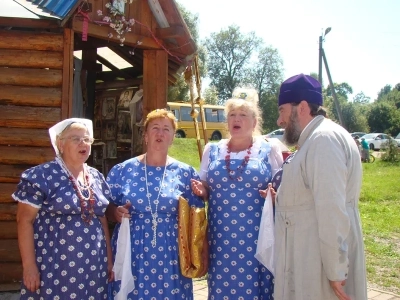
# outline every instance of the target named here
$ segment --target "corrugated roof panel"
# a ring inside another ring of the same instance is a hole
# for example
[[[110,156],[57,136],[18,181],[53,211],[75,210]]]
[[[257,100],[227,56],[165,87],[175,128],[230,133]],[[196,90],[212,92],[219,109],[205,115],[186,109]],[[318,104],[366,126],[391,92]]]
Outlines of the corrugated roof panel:
[[[79,0],[28,0],[42,9],[46,12],[57,16],[63,19],[70,11]]]

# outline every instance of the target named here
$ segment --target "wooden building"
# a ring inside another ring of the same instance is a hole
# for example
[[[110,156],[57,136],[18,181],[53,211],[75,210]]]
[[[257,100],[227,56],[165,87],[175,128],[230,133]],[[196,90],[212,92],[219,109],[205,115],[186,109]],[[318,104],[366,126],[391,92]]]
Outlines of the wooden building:
[[[117,39],[117,34],[104,17],[110,16],[110,7],[105,6],[111,0],[59,0],[39,1],[43,7],[26,0],[3,0],[0,12],[0,290],[10,290],[18,288],[22,275],[21,261],[17,242],[16,213],[16,204],[11,197],[22,171],[30,167],[53,159],[55,155],[48,136],[48,128],[63,119],[75,116],[83,116],[93,120],[96,140],[92,153],[97,155],[90,161],[105,173],[112,166],[142,150],[138,146],[138,135],[133,132],[134,121],[128,124],[130,110],[119,100],[125,95],[133,97],[141,87],[143,94],[142,103],[144,115],[156,108],[166,107],[168,85],[172,85],[191,62],[196,52],[196,46],[174,0],[134,0],[122,5],[120,16],[124,16],[129,23],[130,30]],[[100,54],[100,49],[112,50],[115,56],[123,58],[130,67],[119,68],[107,57]],[[79,50],[81,61],[73,58]],[[76,93],[83,95],[81,102],[77,100]],[[114,0],[116,6],[124,1]],[[125,38],[121,47],[121,38]]]

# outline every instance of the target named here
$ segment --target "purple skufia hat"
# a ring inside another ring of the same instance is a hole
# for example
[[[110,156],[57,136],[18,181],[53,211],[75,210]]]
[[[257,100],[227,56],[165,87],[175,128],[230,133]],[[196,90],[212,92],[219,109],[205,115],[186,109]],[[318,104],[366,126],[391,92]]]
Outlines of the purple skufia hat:
[[[282,83],[280,88],[280,92],[278,102],[278,106],[288,103],[298,103],[304,100],[309,103],[313,103],[322,106],[323,101],[322,96],[322,92],[320,83],[314,78],[310,76],[302,74],[300,74],[289,78]]]

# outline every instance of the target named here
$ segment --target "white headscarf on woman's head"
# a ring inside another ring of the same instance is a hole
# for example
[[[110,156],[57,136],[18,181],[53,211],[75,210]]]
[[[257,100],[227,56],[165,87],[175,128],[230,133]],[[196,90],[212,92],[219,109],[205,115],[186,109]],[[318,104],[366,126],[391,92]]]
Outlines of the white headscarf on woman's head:
[[[57,146],[56,141],[57,136],[61,134],[65,129],[65,128],[73,123],[79,123],[84,125],[87,129],[89,133],[89,136],[93,138],[93,125],[91,120],[82,118],[71,118],[61,121],[50,128],[49,131],[50,139],[57,156],[61,155]]]

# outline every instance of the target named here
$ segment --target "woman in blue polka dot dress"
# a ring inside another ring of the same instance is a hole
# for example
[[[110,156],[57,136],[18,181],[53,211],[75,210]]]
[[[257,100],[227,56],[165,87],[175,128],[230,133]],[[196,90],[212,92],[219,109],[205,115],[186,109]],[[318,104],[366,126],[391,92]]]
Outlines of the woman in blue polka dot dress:
[[[84,164],[89,156],[93,137],[92,121],[85,119],[74,118],[62,121],[49,129],[50,138],[57,155],[55,160],[31,168],[22,173],[21,180],[13,197],[18,203],[17,217],[19,246],[23,265],[23,279],[21,289],[21,299],[37,300],[42,299],[107,299],[108,280],[113,278],[112,268],[111,247],[107,221],[104,215],[110,198],[110,191],[102,174],[95,169]]]
[[[209,299],[215,300],[224,299],[273,299],[273,276],[254,256],[256,252],[258,234],[264,200],[260,194],[260,190],[266,189],[272,178],[283,162],[282,155],[278,144],[267,142],[263,137],[258,137],[261,126],[260,112],[258,106],[258,97],[255,91],[250,90],[235,90],[234,97],[226,102],[225,112],[231,138],[220,142],[207,144],[204,150],[200,173],[201,181],[192,180],[192,189],[199,196],[209,196],[209,227],[210,261],[208,273],[208,279]]]
[[[193,291],[192,280],[181,275],[178,252],[178,199],[180,195],[187,199],[190,206],[204,207],[204,201],[191,192],[190,179],[199,178],[193,167],[178,161],[168,156],[168,149],[173,141],[177,125],[174,114],[163,109],[159,109],[149,113],[144,124],[144,139],[147,146],[147,152],[141,156],[135,157],[113,167],[107,177],[112,193],[112,199],[106,215],[112,220],[121,223],[122,217],[130,217],[129,222],[131,246],[131,274],[113,282],[110,286],[109,299],[113,299],[117,294],[122,296],[118,299],[137,300],[175,300],[182,299],[193,300]],[[120,244],[118,232],[123,228],[118,223],[113,233],[112,246],[115,255]],[[133,276],[134,284],[124,291],[123,281]]]

